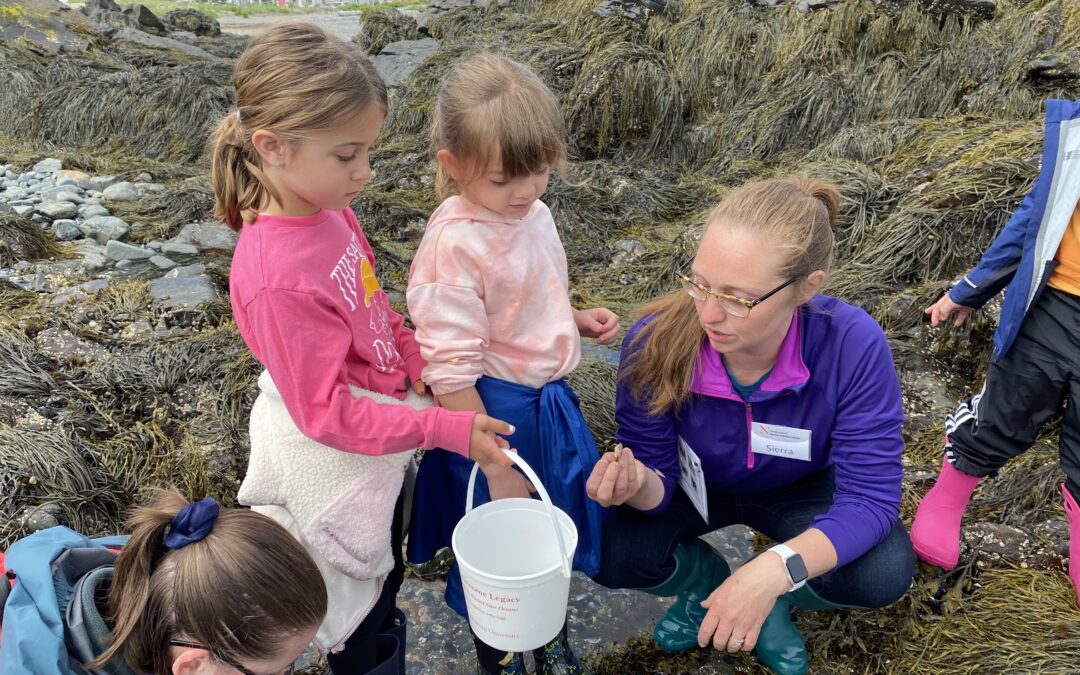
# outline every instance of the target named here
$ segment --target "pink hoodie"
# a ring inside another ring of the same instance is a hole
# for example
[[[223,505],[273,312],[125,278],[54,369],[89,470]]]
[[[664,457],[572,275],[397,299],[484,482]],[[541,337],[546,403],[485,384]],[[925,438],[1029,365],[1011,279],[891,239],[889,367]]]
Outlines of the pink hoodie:
[[[580,338],[569,299],[566,257],[548,207],[538,200],[523,219],[509,219],[454,195],[443,202],[429,219],[426,232],[413,260],[407,294],[410,315],[417,328],[415,337],[427,365],[422,377],[437,396],[472,386],[482,374],[537,388],[568,375],[580,361]]]
[[[442,447],[468,456],[473,413],[434,408],[418,411],[406,406],[376,403],[372,398],[352,396],[350,385],[404,400],[406,376],[417,381],[425,365],[413,336],[400,315],[390,309],[389,302],[376,277],[373,253],[353,213],[348,209],[339,212],[321,211],[310,216],[294,217],[259,215],[254,223],[244,226],[234,253],[230,279],[231,302],[239,331],[256,358],[266,367],[298,429],[313,440],[336,449],[368,455],[379,455],[423,448]]]

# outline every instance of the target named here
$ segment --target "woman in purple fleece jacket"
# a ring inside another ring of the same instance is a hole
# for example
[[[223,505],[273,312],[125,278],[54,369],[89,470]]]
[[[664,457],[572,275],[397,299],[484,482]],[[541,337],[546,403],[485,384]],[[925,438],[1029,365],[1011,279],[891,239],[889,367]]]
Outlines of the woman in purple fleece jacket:
[[[901,393],[885,335],[869,314],[819,292],[831,266],[834,246],[832,228],[841,199],[835,185],[805,178],[753,182],[733,191],[712,211],[692,266],[681,275],[683,289],[649,304],[627,337],[620,370],[616,404],[617,438],[626,448],[603,456],[586,485],[591,498],[612,509],[605,524],[598,582],[609,587],[638,589],[677,599],[653,631],[655,640],[668,652],[709,645],[732,652],[753,650],[774,671],[785,675],[805,673],[808,663],[805,645],[790,617],[790,608],[882,607],[899,599],[911,584],[915,557],[898,513],[902,477]],[[731,573],[725,560],[698,536],[735,523],[747,524],[779,543]]]

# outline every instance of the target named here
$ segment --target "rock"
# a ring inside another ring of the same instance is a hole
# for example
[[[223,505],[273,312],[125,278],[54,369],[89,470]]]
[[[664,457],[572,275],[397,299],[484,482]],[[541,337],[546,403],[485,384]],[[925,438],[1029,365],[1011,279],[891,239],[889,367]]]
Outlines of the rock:
[[[419,64],[438,49],[438,44],[433,38],[425,38],[418,40],[406,40],[387,44],[373,60],[375,66],[380,75],[388,86],[396,86],[405,80],[416,68]]]
[[[112,175],[103,175],[101,176],[93,176],[86,181],[85,190],[92,191],[102,192],[106,188],[119,182],[119,178]]]
[[[103,190],[103,198],[112,201],[135,201],[139,199],[139,195],[137,190],[133,184],[129,182],[120,182],[109,186]]]
[[[35,208],[33,204],[13,204],[11,207],[15,212],[21,216],[26,216],[33,212]]]
[[[804,13],[814,10],[823,9],[837,4],[842,0],[799,0],[796,5],[797,10]]]
[[[136,187],[141,195],[150,194],[159,194],[163,193],[167,190],[167,186],[161,183],[147,182],[137,182]]]
[[[149,290],[159,308],[166,310],[195,309],[217,298],[217,291],[205,276],[188,276],[170,277],[166,276],[150,282]]]
[[[163,255],[179,255],[184,256],[197,255],[199,251],[198,247],[190,244],[177,243],[173,242],[165,242],[160,245],[160,250]]]
[[[79,193],[83,190],[76,185],[61,185],[43,189],[39,194],[41,199],[46,202],[67,201],[77,204],[81,204],[85,201]]]
[[[923,5],[929,10],[935,12],[948,12],[962,14],[975,14],[984,18],[993,18],[998,8],[998,0],[921,0]]]
[[[6,202],[0,201],[0,214],[13,212],[13,208]]]
[[[123,339],[130,340],[145,337],[153,333],[153,327],[149,321],[145,318],[134,321],[123,328],[120,334]]]
[[[90,180],[90,175],[82,171],[69,169],[56,172],[57,185],[62,185],[61,181],[71,181],[71,183],[64,183],[78,185],[81,187]]]
[[[429,0],[426,7],[419,15],[416,20],[417,25],[421,32],[426,34],[427,27],[431,20],[439,15],[447,12],[465,7],[485,7],[489,5],[492,0]]]
[[[111,216],[94,216],[85,220],[78,226],[85,236],[92,238],[104,246],[108,241],[121,239],[127,234],[129,227],[127,223],[121,219]]]
[[[3,199],[9,202],[21,199],[28,197],[30,193],[27,189],[16,185],[14,186],[7,187],[3,195]]]
[[[192,265],[182,266],[169,271],[165,276],[165,278],[195,277],[202,275],[205,271],[205,265],[198,263]]]
[[[239,235],[222,223],[198,223],[191,229],[191,242],[199,248],[207,250],[230,251],[235,248]]]
[[[46,305],[50,307],[57,307],[72,301],[83,302],[95,293],[108,287],[111,282],[107,279],[95,279],[58,292]],[[103,255],[101,260],[105,261]]]
[[[153,180],[153,176],[149,173],[144,171],[139,173],[135,178],[135,182],[147,183]]]
[[[82,269],[89,272],[99,271],[107,267],[108,261],[103,254],[92,253],[85,256],[81,264]]]
[[[151,258],[153,253],[147,249],[115,240],[111,240],[106,243],[105,252],[106,257],[114,261],[135,260],[145,260]]]
[[[63,518],[63,511],[59,504],[50,502],[37,506],[26,507],[18,516],[19,524],[27,533],[31,533],[50,528],[62,524]]]
[[[108,351],[101,346],[88,344],[66,330],[55,328],[47,328],[39,333],[35,338],[35,343],[40,351],[46,355],[58,360],[69,362],[75,360],[89,362],[103,358],[108,355]]]
[[[196,46],[167,37],[152,35],[133,28],[122,28],[116,32],[114,38],[118,40],[126,40],[138,44],[158,49],[178,51],[193,56],[216,62],[222,59]]]
[[[69,219],[74,218],[77,214],[77,208],[76,204],[66,201],[57,201],[59,202],[46,203],[40,204],[35,211],[50,220],[65,219]]]
[[[167,12],[162,18],[163,23],[172,31],[186,31],[200,36],[218,37],[221,33],[220,25],[217,20],[195,9],[178,9]]]
[[[1057,81],[1080,81],[1080,50],[1062,53],[1045,55],[1032,61],[1028,67],[1030,76],[1034,79]]]
[[[89,44],[87,40],[71,30],[68,25],[69,19],[62,15],[71,12],[67,5],[56,0],[18,0],[18,2],[4,2],[0,14],[0,44],[13,45],[22,42],[35,51],[52,53],[85,51]]]
[[[50,158],[39,161],[33,168],[33,173],[41,173],[54,174],[58,172],[62,169],[62,161],[58,159]]]
[[[136,28],[150,34],[159,36],[167,34],[168,30],[164,23],[148,8],[144,5],[140,4],[134,4],[123,12],[132,19]]]
[[[648,251],[640,241],[628,239],[622,239],[615,242],[612,247],[616,249],[616,254],[613,256],[612,265],[616,267],[622,267],[636,260],[645,254]]]
[[[619,17],[631,21],[642,27],[646,26],[650,17],[654,14],[663,12],[666,7],[666,0],[603,0],[593,11],[602,18]]]
[[[968,526],[963,528],[963,539],[969,547],[976,549],[991,560],[1018,564],[1028,558],[1037,543],[1026,531],[1000,523],[983,522]]]
[[[74,220],[63,219],[53,221],[52,226],[54,234],[59,241],[72,241],[80,238],[84,236]]]
[[[160,269],[165,270],[169,270],[176,267],[177,263],[168,258],[161,255],[154,255],[149,258],[150,262]]]
[[[83,218],[88,219],[100,216],[110,216],[110,211],[99,204],[86,204],[79,209],[79,213]]]

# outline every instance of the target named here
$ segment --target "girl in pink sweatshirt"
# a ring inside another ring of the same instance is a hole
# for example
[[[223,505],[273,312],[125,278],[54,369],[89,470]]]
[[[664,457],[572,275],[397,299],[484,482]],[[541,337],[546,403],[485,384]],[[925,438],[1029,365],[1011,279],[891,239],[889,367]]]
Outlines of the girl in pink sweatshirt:
[[[553,95],[536,75],[518,63],[492,55],[478,55],[456,66],[444,83],[438,99],[432,135],[439,167],[436,186],[445,200],[432,215],[411,267],[407,300],[421,354],[428,362],[422,377],[445,409],[487,412],[514,424],[516,449],[536,471],[555,503],[574,519],[579,534],[574,566],[590,575],[599,567],[601,507],[586,497],[585,483],[599,455],[575,396],[563,378],[579,364],[581,336],[610,344],[619,332],[618,318],[608,309],[574,310],[569,301],[566,257],[550,212],[540,199],[548,185],[549,171],[561,167],[565,157],[563,118]],[[453,528],[463,514],[467,479],[472,466],[448,451],[427,452],[420,465],[409,545],[409,558],[422,562],[450,543]],[[560,635],[534,653],[539,673],[582,673],[567,643],[565,625]],[[528,485],[514,469],[481,464],[492,497],[528,496]],[[490,673],[524,673],[522,655],[496,651],[474,636],[480,671]],[[447,583],[447,603],[464,617],[468,615],[456,564]],[[478,483],[478,502],[489,492]]]
[[[350,46],[308,23],[283,23],[254,38],[235,65],[236,108],[220,122],[214,140],[212,170],[217,215],[240,234],[230,273],[231,302],[239,332],[264,369],[251,416],[251,454],[238,500],[279,521],[305,545],[325,579],[330,609],[315,638],[335,673],[404,672],[404,617],[394,606],[403,571],[401,548],[402,478],[415,448],[440,447],[487,464],[508,463],[494,434],[513,432],[508,424],[474,412],[433,407],[421,378],[424,362],[412,333],[391,307],[376,277],[373,252],[349,205],[372,176],[368,156],[387,111],[386,87],[370,63]]]

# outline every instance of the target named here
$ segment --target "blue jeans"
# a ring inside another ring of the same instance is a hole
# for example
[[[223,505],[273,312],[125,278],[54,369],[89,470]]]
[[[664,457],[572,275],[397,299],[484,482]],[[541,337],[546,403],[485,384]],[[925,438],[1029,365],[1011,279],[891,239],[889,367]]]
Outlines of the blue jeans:
[[[779,489],[751,495],[738,495],[710,492],[708,509],[711,523],[705,523],[682,489],[678,487],[668,509],[661,514],[647,515],[626,506],[612,508],[604,525],[601,552],[601,570],[593,580],[609,588],[651,588],[668,579],[675,572],[674,550],[679,543],[732,524],[745,524],[778,542],[784,542],[805,531],[815,516],[824,512],[831,506],[835,489],[833,468],[829,468]],[[858,607],[879,608],[895,602],[909,589],[915,570],[915,558],[907,531],[899,519],[886,538],[862,556],[807,583],[818,595],[833,603]]]

